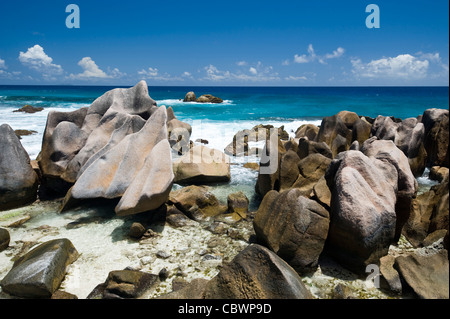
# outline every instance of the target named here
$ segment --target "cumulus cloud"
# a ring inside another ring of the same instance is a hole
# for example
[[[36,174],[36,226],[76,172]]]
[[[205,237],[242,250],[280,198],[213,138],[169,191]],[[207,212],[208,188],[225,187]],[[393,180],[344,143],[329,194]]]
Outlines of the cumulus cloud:
[[[45,53],[43,48],[39,45],[36,45],[30,48],[25,52],[20,51],[19,57],[19,61],[24,65],[30,68],[40,72],[45,76],[58,75],[62,74],[63,70],[61,66],[53,63],[53,59]]]
[[[108,68],[108,73],[100,69],[94,60],[90,57],[84,57],[77,63],[83,70],[83,72],[78,74],[70,74],[69,78],[74,79],[83,80],[87,80],[106,79],[119,78],[125,76],[126,74],[121,72],[118,68],[112,69]]]
[[[409,54],[402,54],[395,57],[389,57],[371,61],[367,63],[362,62],[361,59],[351,59],[352,67],[352,71],[357,77],[372,78],[381,78],[404,79],[422,79],[426,77],[430,63],[427,59],[421,59]]]
[[[239,61],[235,63],[239,66],[246,66],[249,64],[245,61]]]
[[[5,60],[4,60],[0,58],[0,69],[6,69],[7,68],[6,65]]]
[[[337,58],[341,57],[345,52],[345,48],[339,47],[331,53],[328,53],[324,55],[318,55],[316,54],[312,44],[309,44],[308,48],[307,50],[308,54],[298,55],[297,53],[294,57],[294,62],[297,63],[308,63],[312,62],[317,61],[322,64],[326,64],[326,60]],[[284,65],[287,65],[289,63],[284,62]]]
[[[255,69],[257,68],[251,67],[250,66],[249,71],[250,73],[254,75],[257,75],[258,71]]]

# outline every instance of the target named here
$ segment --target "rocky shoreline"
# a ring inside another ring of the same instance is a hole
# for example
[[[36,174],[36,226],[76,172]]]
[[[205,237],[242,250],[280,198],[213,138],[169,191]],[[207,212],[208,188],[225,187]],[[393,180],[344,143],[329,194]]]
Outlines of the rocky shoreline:
[[[171,107],[159,106],[149,97],[147,84],[142,81],[132,88],[111,90],[95,100],[90,107],[70,112],[49,112],[41,152],[33,166],[14,131],[6,123],[0,127],[0,298],[176,298],[289,299],[408,298],[449,299],[448,274],[448,163],[449,110],[429,109],[417,118],[403,120],[382,116],[373,119],[345,111],[323,119],[320,127],[309,124],[298,128],[293,139],[284,129],[262,124],[237,133],[224,150],[216,150],[190,140],[192,127],[177,119]],[[260,163],[245,163],[250,171],[256,167],[254,199],[241,192],[228,192],[226,203],[214,195],[215,189],[230,182],[234,158],[258,159]],[[437,184],[419,193],[418,180],[427,171]],[[186,96],[188,102],[194,98],[190,91]]]

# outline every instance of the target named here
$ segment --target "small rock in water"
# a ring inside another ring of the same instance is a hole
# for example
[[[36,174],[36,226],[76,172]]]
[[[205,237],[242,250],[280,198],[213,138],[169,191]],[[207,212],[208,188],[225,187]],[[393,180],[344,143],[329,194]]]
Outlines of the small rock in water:
[[[26,105],[21,108],[13,111],[14,112],[34,113],[42,111],[44,109],[41,107],[34,107],[30,105]]]

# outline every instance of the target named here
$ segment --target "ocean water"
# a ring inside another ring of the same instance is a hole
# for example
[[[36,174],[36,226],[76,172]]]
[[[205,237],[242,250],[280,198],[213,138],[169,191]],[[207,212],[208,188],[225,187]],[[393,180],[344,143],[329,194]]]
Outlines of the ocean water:
[[[172,106],[178,119],[190,123],[193,127],[193,141],[199,138],[208,139],[210,146],[221,150],[230,143],[234,134],[239,130],[250,128],[261,123],[279,126],[284,125],[287,132],[291,134],[303,123],[312,123],[319,125],[322,117],[334,115],[342,110],[353,111],[360,115],[375,117],[379,115],[392,116],[400,118],[416,117],[429,108],[449,108],[449,87],[443,87],[149,87],[149,94],[160,105]],[[33,160],[39,153],[48,112],[51,110],[70,111],[90,105],[97,97],[116,87],[94,86],[0,86],[0,124],[7,123],[14,129],[25,129],[38,131],[34,135],[22,137],[22,143]],[[211,94],[223,98],[224,104],[186,103],[181,101],[188,91],[194,91],[198,97],[203,94]],[[12,112],[27,104],[37,107],[43,107],[44,111],[32,114]]]

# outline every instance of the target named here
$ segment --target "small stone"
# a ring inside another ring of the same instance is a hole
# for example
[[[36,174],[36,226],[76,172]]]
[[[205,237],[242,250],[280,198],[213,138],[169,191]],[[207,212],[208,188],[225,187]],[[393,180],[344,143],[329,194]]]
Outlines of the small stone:
[[[171,255],[164,251],[161,250],[157,252],[156,255],[157,257],[162,259],[166,259],[170,257],[171,257]]]
[[[0,252],[4,250],[9,246],[10,240],[10,235],[8,231],[9,230],[3,229],[5,228],[0,228]]]
[[[134,222],[131,226],[129,231],[129,235],[130,237],[138,239],[142,237],[146,231],[145,227],[140,223],[136,222]]]
[[[169,276],[169,270],[168,272],[167,268],[162,268],[159,273],[158,275],[160,280],[161,281],[165,281]]]

